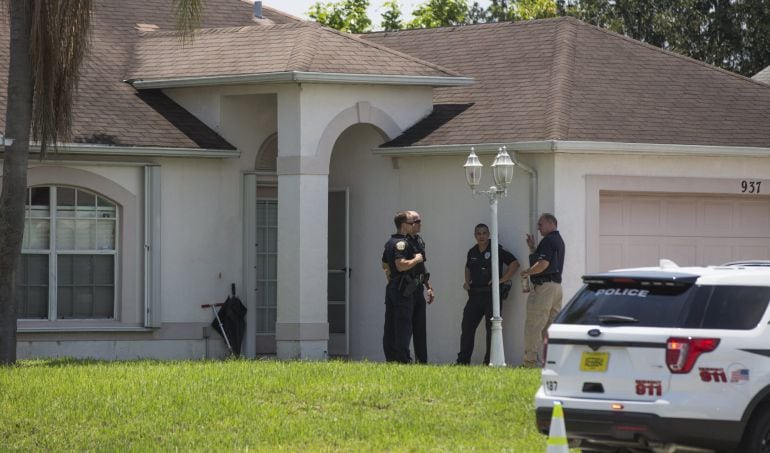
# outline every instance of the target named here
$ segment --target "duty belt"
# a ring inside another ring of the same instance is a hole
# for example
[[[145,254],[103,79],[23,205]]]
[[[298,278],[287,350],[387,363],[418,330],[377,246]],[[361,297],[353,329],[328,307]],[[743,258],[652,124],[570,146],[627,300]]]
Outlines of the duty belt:
[[[530,277],[533,284],[536,285],[541,285],[547,282],[555,282],[556,274],[548,274],[550,275],[538,276],[534,276]]]

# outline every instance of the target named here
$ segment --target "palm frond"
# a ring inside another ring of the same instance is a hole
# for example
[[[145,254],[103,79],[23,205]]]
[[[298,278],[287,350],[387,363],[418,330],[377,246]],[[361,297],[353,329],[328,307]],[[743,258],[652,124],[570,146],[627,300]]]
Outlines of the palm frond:
[[[195,30],[200,27],[204,13],[205,7],[205,0],[173,0],[173,4],[176,20],[176,28],[179,34],[180,39],[183,43],[187,43],[193,41]]]
[[[42,157],[50,144],[56,149],[58,144],[71,136],[72,114],[72,107],[78,84],[82,62],[87,54],[90,42],[90,25],[92,4],[92,0],[30,0],[31,27],[30,40],[30,56],[32,68],[33,88],[33,112],[31,134],[33,139],[40,143]]]

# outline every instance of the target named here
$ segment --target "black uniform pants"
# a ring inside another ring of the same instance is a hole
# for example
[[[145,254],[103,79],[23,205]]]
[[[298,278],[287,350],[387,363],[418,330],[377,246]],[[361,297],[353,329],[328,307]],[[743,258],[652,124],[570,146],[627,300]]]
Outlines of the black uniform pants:
[[[476,330],[482,318],[486,320],[486,352],[484,358],[484,363],[488,365],[490,356],[491,330],[491,319],[493,315],[492,306],[492,292],[486,288],[478,289],[471,289],[469,292],[469,298],[464,309],[461,327],[460,351],[457,360],[457,364],[470,364],[474,347]],[[501,313],[502,311],[502,300],[501,302]]]
[[[411,363],[410,346],[412,334],[412,328],[414,307],[415,301],[413,296],[406,297],[402,295],[396,285],[389,284],[386,290],[385,315],[383,342],[383,350],[385,355],[386,361],[390,362]]]
[[[416,362],[421,363],[427,363],[428,359],[427,354],[427,350],[426,309],[427,305],[424,294],[423,285],[420,284],[414,294],[414,308],[412,321],[413,331],[413,343]]]

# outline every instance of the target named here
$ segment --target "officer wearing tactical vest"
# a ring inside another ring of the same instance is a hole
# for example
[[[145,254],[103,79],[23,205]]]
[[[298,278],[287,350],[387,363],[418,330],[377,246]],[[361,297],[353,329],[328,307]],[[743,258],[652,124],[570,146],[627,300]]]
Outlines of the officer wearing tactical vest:
[[[398,232],[392,235],[385,245],[382,260],[383,265],[388,281],[386,289],[384,335],[383,333],[383,348],[386,361],[391,362],[411,363],[409,346],[412,335],[412,327],[416,291],[422,292],[422,283],[413,276],[412,269],[424,261],[424,257],[413,248],[407,236],[414,233],[414,224],[408,211],[399,211],[393,219]]]
[[[421,227],[421,215],[416,211],[408,211],[409,218],[412,223],[412,232],[407,235],[408,240],[415,251],[423,256],[423,262],[416,265],[411,271],[412,276],[417,279],[420,283],[415,293],[415,300],[412,323],[413,329],[413,342],[416,363],[427,363],[427,305],[434,301],[434,293],[431,285],[429,281],[430,275],[426,268],[427,256],[425,250],[426,246],[424,241],[420,235]],[[426,300],[423,288],[424,287],[428,297]]]

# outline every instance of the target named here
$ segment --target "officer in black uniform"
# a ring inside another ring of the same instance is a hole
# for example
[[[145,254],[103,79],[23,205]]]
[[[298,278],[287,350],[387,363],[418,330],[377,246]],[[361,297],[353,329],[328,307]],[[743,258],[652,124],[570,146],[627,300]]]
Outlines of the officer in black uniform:
[[[410,271],[416,266],[423,261],[423,256],[415,251],[408,240],[407,235],[413,232],[413,224],[407,211],[399,211],[393,219],[398,232],[392,235],[385,245],[382,260],[388,281],[386,289],[386,301],[383,346],[386,361],[391,362],[411,363],[409,345],[412,335],[412,327],[416,288],[421,285],[418,280],[413,278]]]
[[[486,318],[486,351],[483,363],[488,364],[490,356],[492,305],[492,271],[491,244],[488,227],[484,224],[478,224],[473,231],[477,244],[468,251],[465,270],[465,279],[464,288],[468,292],[469,298],[464,309],[461,327],[461,344],[457,360],[457,364],[470,364],[472,353],[474,348],[475,332],[482,318]],[[498,252],[500,279],[501,287],[512,279],[519,265],[515,256],[498,244]],[[501,312],[503,296],[501,296]]]
[[[421,283],[418,287],[415,293],[415,300],[413,316],[413,343],[416,363],[427,363],[427,315],[426,311],[427,305],[432,303],[434,299],[434,295],[432,287],[429,281],[430,275],[427,271],[425,264],[427,260],[427,256],[425,252],[425,243],[420,235],[421,227],[421,215],[416,211],[408,211],[412,225],[412,234],[407,235],[410,244],[416,253],[420,253],[423,257],[423,262],[416,265],[411,271],[411,275]],[[427,291],[428,299],[425,298],[425,291]]]

